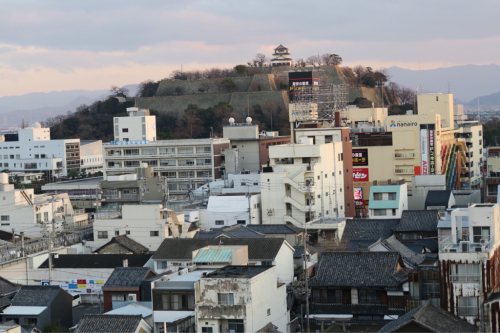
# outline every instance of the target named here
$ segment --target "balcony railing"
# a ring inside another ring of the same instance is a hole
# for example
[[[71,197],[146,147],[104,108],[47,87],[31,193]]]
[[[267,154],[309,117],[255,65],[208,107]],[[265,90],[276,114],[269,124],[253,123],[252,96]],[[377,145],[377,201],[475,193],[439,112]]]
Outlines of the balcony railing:
[[[396,168],[395,170],[395,174],[412,174],[413,176],[414,172],[414,168]]]
[[[491,248],[490,244],[491,244],[494,238],[483,239],[478,243],[467,241],[463,241],[453,242],[451,236],[450,236],[445,239],[439,244],[439,252],[442,253],[485,253],[489,252]]]
[[[398,159],[413,159],[415,157],[415,153],[395,153],[395,158]]]
[[[131,194],[113,195],[107,195],[105,194],[101,197],[104,199],[110,200],[123,199],[132,200],[136,200],[140,197],[139,196],[138,194]]]
[[[450,277],[451,282],[478,282],[480,279],[480,275],[478,274],[451,274]]]
[[[459,306],[458,309],[458,316],[478,316],[478,307],[472,306],[466,306],[468,307],[463,306]]]

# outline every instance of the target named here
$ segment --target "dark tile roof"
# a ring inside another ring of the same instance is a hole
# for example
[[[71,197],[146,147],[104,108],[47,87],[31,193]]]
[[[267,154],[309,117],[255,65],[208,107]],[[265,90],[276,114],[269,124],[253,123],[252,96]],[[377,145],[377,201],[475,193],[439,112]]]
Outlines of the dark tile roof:
[[[347,244],[347,251],[369,251],[368,247],[376,242],[375,240],[349,240]]]
[[[416,231],[437,232],[437,224],[439,219],[439,215],[437,210],[406,210],[402,212],[401,223],[397,226],[392,229],[396,232],[409,232]]]
[[[394,235],[380,242],[390,251],[399,252],[403,258],[403,260],[413,266],[417,265],[424,261],[426,257],[424,254],[419,254],[413,251],[397,240]]]
[[[222,234],[222,230],[219,228],[215,229],[213,229],[208,231],[204,230],[200,230],[196,232],[193,238],[199,238],[197,239],[204,238],[215,238],[220,235]]]
[[[431,332],[477,332],[477,328],[466,321],[442,309],[432,305],[430,301],[426,301],[428,302],[414,310],[409,312],[384,326],[379,332],[393,332],[402,329],[404,330],[404,326],[413,323],[423,327],[423,330],[428,330]]]
[[[248,245],[248,254],[249,260],[259,260],[257,259],[271,260],[275,258],[286,239],[278,238],[225,238],[189,239],[169,238],[164,240],[153,256],[153,259],[158,260],[170,259],[177,260],[188,260],[192,259],[192,251],[211,245]]]
[[[119,267],[114,269],[114,270],[106,282],[104,287],[136,287],[140,286],[141,282],[151,273],[156,275],[150,268],[146,267]]]
[[[0,309],[5,307],[11,305],[11,299],[7,297],[3,297],[5,298],[0,298]]]
[[[432,239],[424,239],[420,240],[416,243],[428,249],[432,252],[438,252],[439,246],[438,242],[436,240]]]
[[[407,278],[407,270],[404,265],[399,253],[395,252],[323,252],[318,266],[316,276],[310,280],[310,286],[323,286],[340,287],[344,286],[357,287],[394,287],[399,288]],[[398,270],[398,263],[403,267]]]
[[[425,200],[425,208],[426,210],[428,206],[433,207],[444,207],[448,208],[449,199],[452,192],[451,190],[432,190],[428,191],[427,196]]]
[[[135,333],[142,319],[142,315],[93,315],[85,314],[78,324],[78,326],[74,333],[93,333],[97,332],[116,333]]]
[[[405,246],[411,250],[416,253],[424,253],[424,249],[423,245],[417,242],[402,242]]]
[[[233,265],[229,266],[226,266],[210,273],[201,278],[246,278],[244,279],[252,278],[273,267],[274,266],[240,266]]]
[[[11,302],[12,306],[48,306],[60,291],[65,292],[58,286],[22,286],[21,288]]]
[[[255,332],[258,333],[281,333],[281,331],[279,331],[277,326],[273,325],[272,322],[267,323],[264,327],[257,331]]]
[[[0,276],[0,297],[2,297],[13,294],[14,293],[20,288],[15,285],[15,284]]]
[[[298,234],[303,232],[302,230],[298,228],[294,228],[285,224],[251,224],[246,226],[250,229],[263,234]]]
[[[131,238],[126,235],[120,235],[122,236],[117,236],[112,238],[110,241],[94,251],[92,252],[99,252],[99,251],[112,243],[117,243],[128,250],[129,251],[135,254],[140,253],[145,253],[149,252],[149,249],[145,246],[137,242]]]
[[[392,229],[400,223],[400,219],[354,219],[352,220],[346,220],[345,225],[344,231],[342,235],[342,240],[374,240],[385,239],[393,235]]]
[[[129,267],[143,267],[147,262],[151,258],[152,254],[80,254],[76,255],[70,254],[60,255],[57,258],[53,258],[52,263],[52,268],[110,268],[123,267],[123,260],[127,258]],[[42,268],[48,268],[48,259],[39,267]]]
[[[199,231],[195,234],[194,238],[214,238],[218,237],[237,238],[263,238],[266,236],[263,234],[255,231],[242,225],[232,225],[234,226],[229,226],[218,228],[214,228],[209,231]]]
[[[302,258],[303,253],[304,251],[304,247],[301,245],[297,245],[299,246],[293,246],[293,247],[295,250],[293,254],[293,257],[296,258]],[[307,248],[310,255],[317,253],[317,249],[310,245],[307,245]]]

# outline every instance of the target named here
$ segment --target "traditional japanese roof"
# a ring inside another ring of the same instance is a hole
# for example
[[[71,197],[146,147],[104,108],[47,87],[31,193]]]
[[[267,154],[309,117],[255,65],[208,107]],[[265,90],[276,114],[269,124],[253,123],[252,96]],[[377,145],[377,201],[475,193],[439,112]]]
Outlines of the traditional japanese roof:
[[[267,323],[264,327],[257,331],[255,332],[258,333],[281,333],[278,329],[278,327],[273,324],[272,323],[272,322]]]
[[[248,245],[248,254],[249,260],[256,260],[260,259],[267,260],[273,260],[277,255],[279,251],[285,242],[285,239],[279,238],[222,238],[192,239],[167,238],[162,243],[153,256],[153,260],[191,260],[193,251],[212,245]]]
[[[71,254],[62,255],[60,254],[57,259],[55,256],[52,261],[52,268],[110,268],[123,267],[123,260],[127,258],[129,267],[143,267],[151,257],[151,254],[97,254],[99,255],[91,254],[79,254],[75,255]],[[39,267],[40,268],[48,268],[48,259]]]
[[[428,191],[427,196],[425,200],[425,209],[427,209],[427,207],[441,207],[450,208],[448,207],[450,196],[451,194],[452,196],[452,191],[450,190],[432,190]]]
[[[349,240],[347,244],[347,251],[369,251],[369,246],[375,243],[377,241],[373,240]]]
[[[304,246],[303,245],[299,245],[297,246],[293,246],[293,247],[295,250],[293,254],[293,257],[296,258],[302,258],[304,250]],[[308,253],[312,255],[313,254],[317,253],[317,251],[313,246],[309,245],[307,245]]]
[[[15,293],[20,288],[15,285],[15,284],[0,276],[0,297],[4,297]]]
[[[251,225],[247,225],[247,228],[263,234],[298,234],[303,232],[303,230],[301,229],[284,224],[249,224]]]
[[[398,232],[409,232],[416,231],[437,232],[437,226],[439,219],[439,215],[437,210],[403,210],[401,218],[401,223],[397,226],[393,228],[393,231]]]
[[[263,238],[266,236],[242,225],[234,225],[232,226],[223,227],[219,228],[215,228],[209,231],[199,231],[195,234],[194,238],[215,238],[219,237],[234,238]]]
[[[120,235],[122,236],[117,236],[112,238],[110,241],[94,251],[92,252],[98,252],[113,243],[116,243],[123,247],[129,251],[135,254],[145,253],[149,252],[149,249],[145,246],[137,242],[131,238],[126,235]]]
[[[78,324],[78,326],[74,333],[92,333],[96,332],[117,333],[135,333],[142,319],[142,315],[93,315],[85,314]]]
[[[28,286],[26,285],[21,287],[21,288],[11,302],[12,306],[40,307],[45,307],[49,306],[52,301],[60,291],[65,292],[58,286]]]
[[[238,266],[234,265],[232,266],[226,266],[222,268],[216,270],[202,277],[202,279],[217,278],[229,278],[248,279],[252,278],[273,267],[274,266]]]
[[[283,51],[287,50],[286,46],[285,48],[281,43],[277,48],[273,49],[276,51]]]
[[[428,300],[425,304],[414,310],[409,312],[384,326],[379,332],[387,332],[404,331],[405,326],[412,324],[422,327],[422,331],[436,332],[477,332],[477,328],[466,321],[442,309],[433,305]]]
[[[345,227],[342,236],[342,240],[372,240],[385,239],[392,236],[393,232],[391,229],[395,227],[400,223],[399,219],[354,219],[350,220],[345,220]]]
[[[151,275],[157,275],[150,268],[146,267],[116,267],[112,273],[105,283],[104,287],[139,287],[142,281],[147,278]]]
[[[409,263],[410,265],[415,266],[421,263],[426,258],[424,254],[418,254],[411,250],[403,244],[397,240],[394,235],[380,242],[390,251],[399,252],[403,258],[403,260]]]
[[[316,276],[310,280],[310,286],[322,286],[341,287],[345,286],[356,287],[394,287],[399,288],[407,278],[408,269],[406,269],[399,253],[397,252],[323,252],[321,259],[318,265]]]

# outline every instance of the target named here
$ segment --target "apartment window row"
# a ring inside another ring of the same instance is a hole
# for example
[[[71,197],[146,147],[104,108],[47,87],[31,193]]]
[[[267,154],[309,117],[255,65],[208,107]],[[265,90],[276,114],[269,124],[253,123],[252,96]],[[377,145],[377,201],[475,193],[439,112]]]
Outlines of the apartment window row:
[[[376,201],[383,200],[396,200],[396,192],[390,192],[388,193],[374,193],[373,196],[373,200],[378,200]],[[383,198],[386,197],[385,199]]]
[[[173,179],[178,178],[205,178],[212,177],[212,172],[210,171],[196,171],[198,172],[192,171],[183,171],[177,172],[173,171],[171,172],[160,172],[160,175],[164,177]]]
[[[171,291],[173,292],[166,291],[156,292],[155,291],[153,301],[153,310],[194,310],[195,302],[194,295],[194,291]]]

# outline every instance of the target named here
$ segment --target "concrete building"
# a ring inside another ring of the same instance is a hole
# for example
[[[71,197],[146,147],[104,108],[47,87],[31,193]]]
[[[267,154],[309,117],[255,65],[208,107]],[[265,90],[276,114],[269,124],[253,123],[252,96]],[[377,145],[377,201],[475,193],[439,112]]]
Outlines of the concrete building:
[[[439,247],[440,280],[441,286],[441,307],[455,315],[467,320],[470,324],[479,325],[481,318],[488,318],[488,322],[498,328],[498,307],[482,307],[488,296],[497,291],[496,278],[490,278],[499,275],[497,261],[500,241],[499,204],[477,204],[466,208],[456,209],[451,212],[451,235],[440,242]],[[484,331],[491,331],[489,328]]]
[[[9,172],[9,174],[11,182],[15,183],[17,179],[18,181],[19,179],[20,184],[31,184],[33,180],[34,181],[39,180],[44,176],[44,173],[35,173],[15,172]]]
[[[14,184],[8,184],[8,175],[3,172],[0,176],[0,230],[10,232],[14,229],[18,232],[24,232],[32,237],[40,236],[48,232],[49,228],[55,231],[61,231],[66,227],[71,227],[82,226],[88,224],[88,215],[81,210],[74,210],[71,202],[67,194],[49,195],[35,195],[33,189],[14,189]]]
[[[223,226],[231,226],[236,224],[247,225],[261,223],[261,194],[257,193],[243,194],[231,193],[227,194],[213,195],[209,197],[207,208],[199,210],[199,219],[198,226],[203,229],[219,228]]]
[[[483,127],[479,123],[479,121],[457,121],[459,132],[455,134],[455,138],[462,138],[466,141],[467,151],[466,156],[469,160],[465,164],[467,171],[464,175],[468,174],[469,182],[464,184],[463,188],[479,189],[483,187],[482,181],[484,164],[483,161],[483,134],[482,136]]]
[[[408,205],[407,184],[402,181],[398,184],[390,185],[372,185],[370,189],[369,210],[369,218],[375,219],[386,218],[392,218],[397,219],[401,218],[403,211],[408,209]]]
[[[294,144],[270,147],[270,167],[265,168],[261,175],[262,224],[278,224],[291,223],[298,227],[303,227],[306,222],[321,218],[329,218],[344,217],[345,213],[343,184],[344,178],[342,142],[334,142],[318,145],[313,145],[313,138],[302,138],[300,144]]]
[[[103,216],[99,213],[94,223],[94,242],[90,244],[93,250],[94,250],[109,242],[114,236],[126,235],[141,244],[145,246],[151,251],[156,251],[164,239],[173,237],[178,238],[183,238],[190,237],[197,228],[190,223],[184,221],[184,214],[176,215],[174,211],[162,207],[162,205],[124,205],[118,210],[114,216]]]
[[[412,185],[413,187],[411,193],[408,197],[408,204],[410,210],[421,210],[425,209],[425,202],[429,191],[439,191],[447,189],[446,182],[446,175],[417,175],[412,177]]]
[[[122,141],[139,140],[156,141],[156,116],[150,116],[149,110],[145,109],[139,109],[135,107],[127,108],[128,117],[114,117],[114,133],[115,141]]]
[[[197,329],[197,333],[208,332],[218,333],[229,332],[254,332],[258,331],[271,322],[282,332],[288,332],[289,314],[286,299],[286,287],[284,283],[274,283],[277,279],[276,267],[270,266],[228,266],[202,276],[195,287]]]
[[[274,66],[291,66],[292,62],[292,59],[290,58],[290,54],[287,47],[286,49],[281,43],[277,48],[274,49],[273,57],[275,57],[271,59],[271,65]]]
[[[62,194],[66,193],[71,201],[73,206],[83,209],[87,212],[92,212],[96,210],[96,207],[100,207],[101,203],[99,199],[96,199],[100,191],[100,184],[104,178],[102,177],[95,177],[63,181],[54,183],[47,183],[42,186],[42,190],[48,195]]]
[[[259,129],[258,125],[252,125],[250,116],[245,123],[235,123],[233,118],[229,118],[230,126],[223,126],[223,137],[230,140],[230,147],[224,151],[225,159],[225,169],[227,174],[243,172],[244,171],[257,172],[262,170],[262,165],[266,165],[269,160],[269,146],[286,144],[290,142],[290,136],[279,136],[277,132],[265,132],[259,133]]]
[[[32,172],[37,173],[42,172],[52,176],[67,176],[69,170],[85,171],[86,173],[91,174],[102,170],[103,159],[102,158],[102,141],[81,141],[78,139],[50,140],[50,128],[43,128],[37,121],[31,127],[20,129],[15,133],[3,134],[0,143],[0,148],[2,151],[0,154],[0,168],[6,169],[16,172]]]

